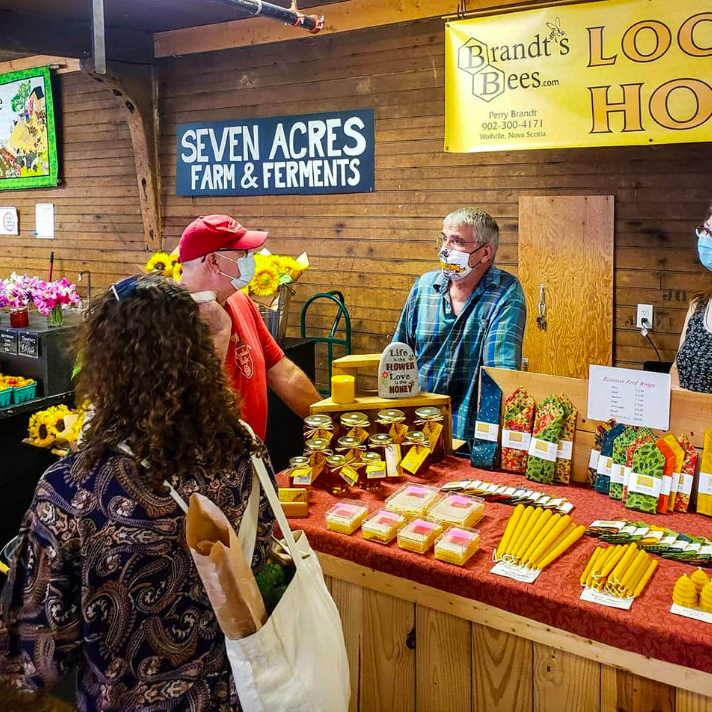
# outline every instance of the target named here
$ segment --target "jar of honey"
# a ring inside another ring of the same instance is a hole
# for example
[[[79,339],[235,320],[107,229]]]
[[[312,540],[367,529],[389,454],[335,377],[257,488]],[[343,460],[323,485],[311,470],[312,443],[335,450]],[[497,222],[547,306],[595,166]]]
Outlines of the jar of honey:
[[[422,407],[415,410],[416,419],[415,424],[422,427],[422,430],[429,439],[431,452],[431,462],[434,463],[442,461],[445,453],[444,445],[443,428],[444,417],[440,408],[432,406],[427,407]]]
[[[393,442],[397,444],[402,443],[408,430],[405,413],[401,410],[397,409],[386,409],[378,411],[376,420],[377,432],[388,434],[393,438]]]
[[[428,471],[431,461],[430,443],[427,435],[421,431],[412,431],[406,434],[405,440],[403,446],[403,458],[400,466],[407,472],[414,476],[422,476]]]
[[[400,466],[401,458],[401,446],[395,443],[393,439],[390,435],[383,433],[376,433],[369,438],[369,449],[370,451],[379,453],[386,464],[386,475],[389,479],[398,480],[403,478],[403,472]]]
[[[351,468],[344,469],[348,463],[345,455],[337,454],[326,457],[326,471],[324,483],[324,488],[328,490],[331,494],[338,495],[346,493],[350,486],[356,485],[358,478],[357,472]]]
[[[381,489],[384,480],[386,476],[386,464],[381,456],[379,452],[368,451],[362,455],[362,463],[364,464],[359,473],[359,478],[358,482],[360,487],[368,491],[377,491]]]
[[[328,438],[322,438],[314,437],[306,441],[305,446],[305,455],[312,470],[311,475],[311,484],[314,486],[322,486],[322,482],[325,478],[319,480],[320,476],[324,471],[326,466],[326,458],[333,453],[329,448],[330,442]]]
[[[334,435],[334,425],[331,416],[324,414],[315,414],[307,416],[304,420],[304,442],[314,437],[325,438],[331,442]]]
[[[370,421],[368,417],[365,413],[357,412],[348,412],[340,415],[340,420],[341,432],[348,436],[357,437],[361,444],[365,443],[368,439],[370,432]]]
[[[293,485],[298,486],[310,485],[312,480],[311,471],[311,467],[309,463],[309,458],[304,456],[296,456],[289,459],[289,475],[292,479]]]

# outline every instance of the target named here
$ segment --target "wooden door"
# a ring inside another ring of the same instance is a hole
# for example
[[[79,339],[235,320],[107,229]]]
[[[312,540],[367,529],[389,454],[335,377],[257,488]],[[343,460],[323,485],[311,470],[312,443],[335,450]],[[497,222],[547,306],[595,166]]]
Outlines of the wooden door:
[[[614,198],[610,196],[551,197],[521,197],[519,204],[519,278],[525,293],[528,315],[522,355],[529,360],[529,371],[575,377],[587,378],[589,364],[612,365],[613,337]],[[537,326],[541,284],[544,291],[546,329]]]

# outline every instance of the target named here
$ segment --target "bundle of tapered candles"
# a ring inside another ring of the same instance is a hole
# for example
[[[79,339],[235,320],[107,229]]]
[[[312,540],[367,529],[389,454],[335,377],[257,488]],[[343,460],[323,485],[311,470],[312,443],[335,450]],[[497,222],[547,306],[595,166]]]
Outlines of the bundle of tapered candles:
[[[637,597],[641,595],[657,566],[658,562],[645,551],[637,547],[635,542],[624,546],[596,547],[580,579],[581,586],[604,592],[614,596],[624,598]]]
[[[516,507],[509,520],[500,543],[494,553],[495,561],[501,560],[531,569],[543,569],[568,550],[584,534],[586,526],[573,523],[568,515],[555,514],[550,510],[533,507],[526,507],[520,504]]]

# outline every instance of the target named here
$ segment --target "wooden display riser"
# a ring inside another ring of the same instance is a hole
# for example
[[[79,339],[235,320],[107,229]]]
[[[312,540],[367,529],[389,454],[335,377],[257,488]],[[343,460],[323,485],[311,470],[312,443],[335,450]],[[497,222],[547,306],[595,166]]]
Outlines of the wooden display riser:
[[[608,646],[490,606],[352,563],[334,556],[319,554],[328,586],[341,613],[350,664],[352,692],[351,712],[712,712],[712,675]]]

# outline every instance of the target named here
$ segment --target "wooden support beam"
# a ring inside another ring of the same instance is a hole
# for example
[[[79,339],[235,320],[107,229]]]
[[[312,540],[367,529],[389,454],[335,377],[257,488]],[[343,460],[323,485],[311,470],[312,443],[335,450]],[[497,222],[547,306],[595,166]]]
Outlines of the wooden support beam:
[[[144,229],[144,235],[147,248],[152,251],[160,250],[162,246],[161,228],[160,177],[158,157],[158,142],[156,94],[156,84],[153,67],[147,65],[123,64],[116,62],[108,62],[106,74],[99,74],[94,71],[93,62],[86,59],[81,62],[82,72],[101,85],[115,97],[121,108],[129,128],[133,148]]]
[[[80,60],[76,58],[63,57],[43,55],[33,55],[33,56],[0,62],[0,74],[4,74],[25,69],[31,69],[48,66],[55,68],[56,74],[62,74],[76,72],[80,71]]]
[[[154,34],[154,53],[156,57],[164,57],[214,51],[304,38],[304,33],[265,18],[249,18],[158,33]],[[339,3],[309,8],[309,14],[324,15],[326,19],[325,25],[319,36],[329,34],[434,18],[457,15],[459,0],[397,0],[385,2],[381,0],[347,0]],[[468,14],[484,14],[574,3],[583,0],[570,0],[566,2],[554,0],[468,0],[467,5]]]
[[[92,45],[91,22],[82,20],[73,20],[21,14],[0,8],[0,46],[5,50],[28,53],[80,58],[91,57]],[[107,57],[114,60],[149,63],[153,61],[152,38],[150,33],[113,27],[107,27],[106,46]]]

